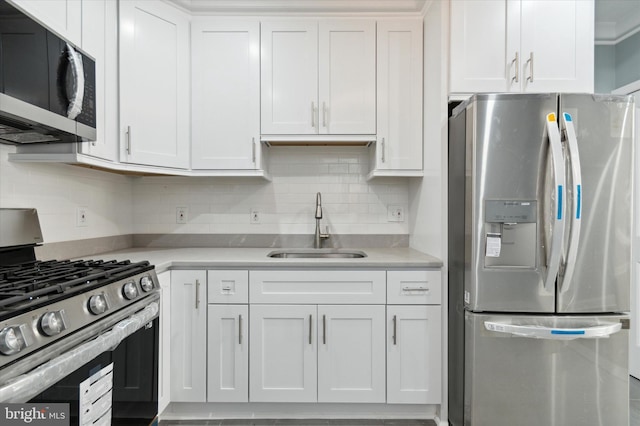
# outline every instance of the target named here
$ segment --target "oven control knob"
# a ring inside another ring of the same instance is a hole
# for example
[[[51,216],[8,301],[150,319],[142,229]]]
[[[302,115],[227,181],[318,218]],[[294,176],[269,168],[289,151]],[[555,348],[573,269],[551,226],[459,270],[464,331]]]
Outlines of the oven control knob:
[[[136,282],[130,281],[132,282],[127,282],[123,287],[122,292],[123,290],[123,294],[126,299],[131,300],[137,297],[138,295],[138,289],[135,283]]]
[[[40,320],[40,326],[43,333],[48,336],[53,336],[59,334],[67,328],[65,318],[64,312],[65,311],[61,310],[56,312],[49,312],[43,315]]]
[[[24,336],[20,327],[10,326],[0,330],[0,353],[7,355],[12,355],[19,352],[26,346]]]
[[[108,308],[108,306],[104,294],[96,294],[91,296],[89,300],[89,305],[88,303],[89,310],[92,314],[97,315],[104,313]]]
[[[144,292],[148,292],[153,289],[154,285],[153,284],[153,280],[148,276],[143,276],[140,280],[140,284],[142,289]]]

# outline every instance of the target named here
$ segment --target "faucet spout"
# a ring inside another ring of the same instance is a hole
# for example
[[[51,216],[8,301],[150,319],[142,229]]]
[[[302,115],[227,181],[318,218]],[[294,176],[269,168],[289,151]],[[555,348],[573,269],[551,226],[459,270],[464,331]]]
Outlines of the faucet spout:
[[[316,224],[314,242],[314,248],[322,248],[322,239],[328,239],[330,236],[327,228],[327,233],[323,234],[320,230],[320,220],[323,216],[321,202],[321,194],[319,191],[316,196],[316,210],[315,214]]]

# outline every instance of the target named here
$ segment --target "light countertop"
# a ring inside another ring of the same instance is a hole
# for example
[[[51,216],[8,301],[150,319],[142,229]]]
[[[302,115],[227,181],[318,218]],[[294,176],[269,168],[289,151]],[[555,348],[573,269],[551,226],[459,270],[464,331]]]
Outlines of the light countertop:
[[[365,252],[367,257],[354,259],[350,258],[269,258],[266,254],[281,248],[133,248],[100,254],[91,257],[106,260],[123,260],[140,261],[147,260],[156,267],[156,272],[160,273],[170,269],[238,268],[266,269],[281,268],[346,268],[350,269],[373,268],[439,268],[443,265],[440,259],[413,249],[405,247],[399,248],[356,248],[352,249]]]

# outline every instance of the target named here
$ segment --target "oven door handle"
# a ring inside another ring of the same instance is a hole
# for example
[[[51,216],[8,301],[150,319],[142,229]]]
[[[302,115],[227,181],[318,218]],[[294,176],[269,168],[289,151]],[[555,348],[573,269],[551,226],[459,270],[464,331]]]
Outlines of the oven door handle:
[[[23,402],[27,401],[45,389],[51,386],[77,369],[79,365],[83,365],[103,353],[114,349],[125,339],[143,327],[158,316],[159,304],[155,301],[148,304],[144,309],[121,321],[114,325],[112,329],[100,335],[94,339],[86,342],[41,365],[34,370],[10,380],[0,388],[0,402],[6,403]]]

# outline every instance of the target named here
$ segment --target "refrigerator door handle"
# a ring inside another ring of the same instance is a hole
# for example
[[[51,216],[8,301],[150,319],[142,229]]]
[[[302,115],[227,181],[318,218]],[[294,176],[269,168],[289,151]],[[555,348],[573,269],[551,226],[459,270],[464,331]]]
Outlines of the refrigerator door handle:
[[[580,236],[581,218],[581,212],[583,203],[581,166],[577,138],[571,115],[565,112],[562,115],[562,122],[567,138],[568,151],[572,172],[572,184],[573,188],[572,207],[571,213],[568,218],[571,224],[566,256],[564,260],[564,272],[560,292],[567,292],[571,284],[573,275],[574,274]]]
[[[565,184],[565,173],[562,144],[555,113],[549,113],[546,117],[546,131],[550,145],[552,159],[556,193],[554,208],[553,222],[551,227],[552,235],[547,262],[547,274],[544,283],[544,288],[549,292],[555,292],[555,282],[559,269],[563,253],[564,233],[564,224],[563,220],[564,214],[563,192]]]
[[[581,338],[586,338],[590,339],[597,338],[607,338],[621,330],[622,326],[621,322],[603,324],[582,328],[564,328],[546,327],[538,325],[516,325],[497,322],[485,321],[485,328],[489,331],[514,335],[520,337],[533,338],[551,340],[573,340]]]

